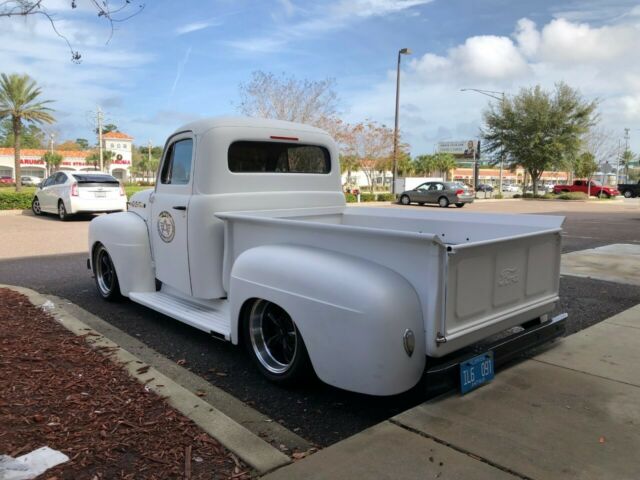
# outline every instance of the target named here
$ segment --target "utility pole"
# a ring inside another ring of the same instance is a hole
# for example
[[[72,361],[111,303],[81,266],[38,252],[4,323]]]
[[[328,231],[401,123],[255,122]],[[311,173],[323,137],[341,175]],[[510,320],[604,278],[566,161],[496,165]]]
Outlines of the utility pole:
[[[52,133],[50,133],[50,151],[52,155],[54,152],[54,134]]]
[[[146,179],[148,182],[149,178],[149,174],[151,166],[151,154],[152,144],[150,138],[148,141],[148,160],[147,167],[145,171],[146,175]]]
[[[624,129],[625,133],[625,137],[624,135],[625,143],[625,166],[624,164],[625,172],[625,182],[628,182],[628,178],[629,160],[630,160],[629,156],[626,152],[630,151],[629,150],[630,131],[629,127]],[[617,183],[620,183],[619,178],[617,178]]]
[[[99,105],[97,108],[96,119],[98,135],[99,154],[99,158],[100,172],[104,171],[103,156],[103,141],[102,137],[103,123],[103,113]]]
[[[411,54],[411,50],[408,48],[403,48],[398,51],[397,60],[396,98],[395,99],[395,116],[393,140],[393,166],[392,189],[392,193],[395,199],[396,190],[397,166],[398,135],[399,117],[400,80],[400,72],[401,56]]]

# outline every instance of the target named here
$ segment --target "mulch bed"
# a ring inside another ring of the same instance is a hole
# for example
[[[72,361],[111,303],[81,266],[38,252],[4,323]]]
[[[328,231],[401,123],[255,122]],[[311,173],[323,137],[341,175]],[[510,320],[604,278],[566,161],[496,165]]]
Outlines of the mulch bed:
[[[57,323],[49,314],[33,306],[25,296],[7,289],[0,289],[0,453],[16,457],[43,446],[61,451],[69,457],[70,461],[47,471],[40,478],[51,480],[72,479],[246,479],[250,477],[249,468],[191,421],[172,408],[160,397],[149,391],[101,352],[88,346],[83,337],[76,336]]]

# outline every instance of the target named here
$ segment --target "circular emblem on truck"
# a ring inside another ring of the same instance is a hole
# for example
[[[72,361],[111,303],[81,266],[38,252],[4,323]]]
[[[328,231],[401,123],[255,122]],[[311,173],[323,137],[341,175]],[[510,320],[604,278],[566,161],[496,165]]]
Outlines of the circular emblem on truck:
[[[175,224],[173,219],[169,212],[163,210],[159,215],[157,225],[158,233],[160,237],[163,241],[167,243],[171,242],[174,238],[175,234]]]

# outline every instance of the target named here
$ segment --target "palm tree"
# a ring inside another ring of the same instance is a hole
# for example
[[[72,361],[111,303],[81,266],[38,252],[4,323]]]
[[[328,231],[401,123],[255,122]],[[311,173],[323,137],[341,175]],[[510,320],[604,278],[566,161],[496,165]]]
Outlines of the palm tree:
[[[449,176],[452,170],[456,169],[457,163],[455,158],[452,154],[446,153],[436,153],[434,156],[434,162],[436,169],[440,171],[443,175],[445,181],[449,180]]]
[[[17,193],[21,190],[20,174],[20,143],[22,130],[24,123],[52,124],[55,120],[51,114],[53,110],[44,105],[52,101],[38,101],[41,91],[34,80],[27,75],[12,74],[8,75],[3,73],[0,77],[0,119],[11,118],[14,136],[14,154],[16,189]]]

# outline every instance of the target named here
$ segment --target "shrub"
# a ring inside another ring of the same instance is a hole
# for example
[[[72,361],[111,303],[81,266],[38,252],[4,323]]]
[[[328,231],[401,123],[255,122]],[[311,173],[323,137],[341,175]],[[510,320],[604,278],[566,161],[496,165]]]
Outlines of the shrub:
[[[588,195],[582,192],[565,192],[567,193],[562,193],[556,197],[557,199],[564,200],[584,200],[588,199]]]
[[[377,201],[394,201],[394,195],[391,193],[387,193],[379,193],[377,196]]]
[[[372,193],[361,193],[360,198],[361,198],[361,202],[370,202],[375,201],[375,199],[376,195]]]
[[[517,193],[518,194],[514,194],[512,198],[516,199],[521,198],[522,198],[522,195]]]
[[[357,196],[351,193],[345,193],[345,198],[347,203],[353,203],[357,202]]]
[[[33,193],[29,192],[22,192],[18,193],[14,192],[9,192],[5,191],[5,192],[0,193],[0,210],[23,209],[30,209],[33,197]]]

